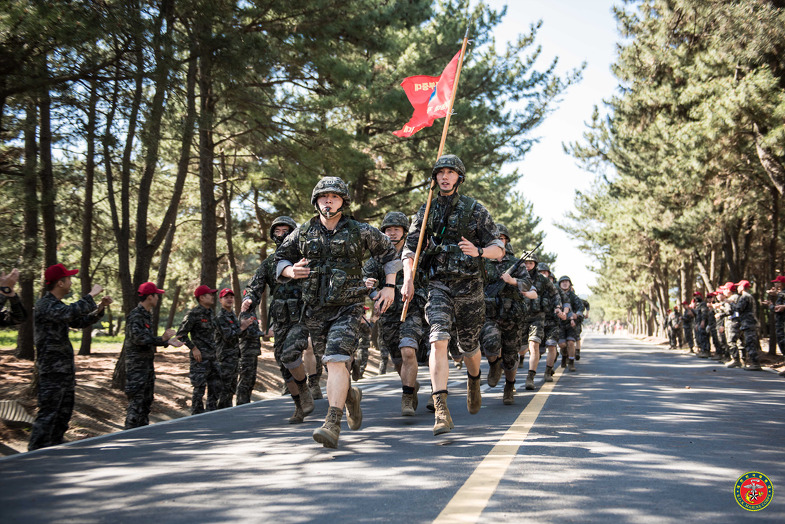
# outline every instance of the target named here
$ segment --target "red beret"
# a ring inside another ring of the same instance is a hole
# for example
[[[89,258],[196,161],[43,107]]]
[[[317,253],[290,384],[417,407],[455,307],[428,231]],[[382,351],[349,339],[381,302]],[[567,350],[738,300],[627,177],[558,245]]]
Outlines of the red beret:
[[[217,292],[217,289],[211,289],[209,286],[205,285],[199,285],[194,291],[194,296],[198,298],[200,296],[207,294],[212,294]]]
[[[163,294],[165,291],[162,289],[158,289],[154,283],[150,282],[145,282],[139,286],[138,290],[138,294],[140,295]]]
[[[49,267],[45,270],[44,277],[46,283],[49,284],[57,281],[65,277],[76,275],[78,272],[78,270],[68,270],[62,263],[58,263]]]
[[[232,289],[230,288],[225,288],[221,290],[219,294],[219,297],[222,298],[229,294],[234,295],[234,293]]]

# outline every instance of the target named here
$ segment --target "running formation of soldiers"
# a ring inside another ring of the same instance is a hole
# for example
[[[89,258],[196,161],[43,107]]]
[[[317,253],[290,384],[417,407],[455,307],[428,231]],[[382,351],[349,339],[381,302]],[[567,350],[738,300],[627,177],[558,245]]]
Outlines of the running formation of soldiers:
[[[675,307],[669,311],[666,325],[670,347],[674,349],[686,346],[698,357],[724,362],[728,368],[741,368],[751,371],[760,371],[760,346],[757,315],[758,304],[750,292],[751,283],[745,279],[738,282],[728,282],[704,296],[698,291],[691,302],[682,301],[682,309]],[[779,275],[772,281],[773,287],[767,291],[767,299],[760,304],[774,313],[776,329],[777,345],[781,353],[785,354],[785,276]],[[785,376],[785,370],[779,374]]]
[[[547,354],[543,381],[552,382],[560,346],[563,367],[572,372],[579,357],[581,324],[588,305],[575,294],[569,277],[554,278],[547,263],[540,263],[534,251],[516,259],[507,227],[495,224],[488,210],[478,201],[457,191],[467,175],[463,162],[456,155],[444,155],[434,164],[432,178],[438,191],[426,221],[424,204],[411,221],[403,211],[387,212],[379,228],[354,220],[348,212],[351,200],[347,184],[338,177],[324,177],[315,186],[310,200],[317,214],[299,227],[290,217],[275,218],[269,232],[278,249],[262,262],[245,289],[238,318],[234,311],[234,291],[199,285],[193,292],[196,305],[186,314],[178,330],[167,330],[159,338],[152,328],[151,312],[164,292],[149,281],[138,286],[138,305],[128,316],[124,346],[128,404],[125,429],[148,425],[155,378],[153,359],[157,346],[188,346],[193,414],[231,406],[249,402],[255,379],[262,334],[255,313],[266,290],[269,298],[269,335],[274,335],[274,355],[295,408],[288,422],[301,423],[314,409],[314,400],[322,399],[321,372],[327,370],[326,394],[329,408],[323,425],[312,433],[314,440],[329,448],[337,448],[344,412],[349,430],[362,427],[362,391],[351,384],[363,375],[371,327],[365,316],[367,298],[374,300],[379,350],[388,357],[401,380],[401,416],[415,416],[419,405],[418,354],[427,354],[432,392],[427,407],[434,412],[434,436],[454,429],[448,405],[449,358],[467,369],[467,410],[476,415],[482,406],[480,366],[483,353],[489,364],[487,384],[494,388],[504,375],[503,405],[514,405],[518,370],[529,356],[524,389],[533,390],[543,343]],[[89,325],[98,320],[111,299],[105,296],[97,306],[92,297],[101,292],[100,285],[75,304],[66,305],[60,300],[70,291],[72,271],[59,264],[46,270],[47,294],[35,305],[37,360],[40,378],[39,409],[29,449],[60,443],[73,407],[73,352],[67,334],[68,327]],[[416,272],[413,263],[422,229],[425,240]],[[214,314],[216,297],[221,305]],[[2,278],[15,282],[14,274]]]

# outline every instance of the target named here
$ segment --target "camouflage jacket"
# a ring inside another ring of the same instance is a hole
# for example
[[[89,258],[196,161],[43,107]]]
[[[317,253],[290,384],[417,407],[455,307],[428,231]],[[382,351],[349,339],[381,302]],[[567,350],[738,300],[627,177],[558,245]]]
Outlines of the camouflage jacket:
[[[550,279],[541,274],[535,268],[528,273],[532,281],[532,287],[538,292],[538,299],[524,299],[528,302],[530,311],[526,319],[527,321],[547,319],[548,313],[552,313],[556,307],[563,304],[566,300],[567,296],[563,296],[560,289]]]
[[[27,314],[18,295],[11,296],[9,297],[3,294],[0,294],[0,327],[6,327],[20,324],[26,320]],[[5,306],[6,302],[10,303],[10,309],[6,310]]]
[[[103,310],[99,312],[92,296],[88,294],[73,304],[66,305],[48,291],[44,296],[37,301],[34,308],[34,334],[36,350],[36,362],[40,372],[59,372],[72,373],[74,368],[74,350],[68,335],[69,328],[83,328],[91,326],[103,316]]]
[[[522,292],[529,291],[532,287],[532,283],[525,265],[521,264],[511,277],[517,280],[517,286],[512,286],[501,280],[502,275],[516,263],[516,259],[510,246],[506,244],[504,257],[500,261],[495,259],[484,259],[485,269],[487,276],[485,291],[486,317],[502,319],[522,319],[529,313],[528,306],[530,302],[523,297]]]
[[[240,321],[250,317],[253,321],[246,330],[241,332],[239,344],[241,355],[255,355],[257,356],[261,354],[261,344],[260,339],[263,335],[259,327],[258,320],[255,314],[250,311],[240,313]]]
[[[756,303],[754,298],[748,291],[743,291],[739,296],[738,300],[732,306],[732,316],[738,319],[740,329],[745,330],[755,328],[757,327],[756,308]]]
[[[156,350],[156,346],[169,346],[168,342],[163,341],[162,337],[155,335],[152,329],[152,315],[140,304],[129,313],[126,322],[125,331],[124,348],[127,355],[134,354],[139,354],[152,355]]]
[[[704,328],[707,326],[709,321],[708,316],[709,313],[707,304],[703,300],[697,301],[694,309],[695,315],[695,322],[699,328],[701,323],[704,323]]]
[[[569,306],[568,319],[562,322],[569,324],[571,320],[575,320],[576,325],[582,322],[584,314],[584,307],[583,302],[571,288],[569,291],[564,292],[566,296],[567,300],[564,304]]]
[[[777,293],[777,294],[770,308],[773,312],[774,310],[774,306],[781,305],[785,305],[785,291],[781,291]],[[785,322],[785,310],[780,312],[774,312],[775,319],[778,322]]]
[[[186,314],[177,332],[176,336],[185,343],[185,345],[192,351],[196,346],[200,351],[203,357],[210,357],[214,358],[216,355],[216,347],[215,336],[216,328],[213,311],[200,305],[198,305]]]
[[[234,312],[228,311],[221,307],[215,318],[216,332],[216,353],[219,355],[226,351],[239,353],[239,340],[242,333],[239,322]]]
[[[695,313],[693,309],[687,306],[684,306],[682,316],[681,316],[683,328],[686,329],[691,329],[692,326],[695,319]]]
[[[682,318],[680,314],[674,311],[669,314],[668,319],[668,326],[672,329],[679,329],[681,326]]]
[[[375,257],[370,257],[362,268],[363,280],[373,278],[377,280],[377,289],[382,289],[385,282],[385,278],[384,265],[379,262]],[[395,300],[381,316],[391,318],[396,316],[400,318],[403,308],[403,302],[401,292],[403,281],[403,272],[399,271],[396,276]],[[414,300],[417,306],[423,308],[427,300],[427,288],[421,268],[418,268],[418,278],[415,279],[415,296]],[[396,253],[399,257],[401,252]]]
[[[252,299],[251,311],[254,311],[259,304],[266,287],[269,289],[269,302],[268,319],[269,325],[278,324],[287,324],[299,321],[300,313],[302,309],[302,286],[300,280],[294,280],[284,283],[278,283],[276,279],[276,272],[275,253],[272,253],[262,262],[243,292],[243,297]]]
[[[427,223],[423,225],[426,203],[421,207],[411,225],[406,238],[402,258],[414,258],[422,227],[427,227],[422,259],[423,268],[430,280],[445,281],[473,278],[483,278],[484,266],[479,258],[463,254],[458,246],[462,236],[478,247],[485,248],[497,246],[504,250],[504,244],[489,212],[484,206],[472,198],[457,193],[447,196],[438,195],[433,201]],[[444,221],[444,216],[452,206],[452,210],[446,221],[445,228],[441,235],[435,235],[435,231]]]
[[[363,262],[368,253],[383,265],[385,274],[392,274],[400,270],[401,264],[389,239],[373,226],[342,216],[333,231],[328,230],[316,216],[289,234],[275,254],[277,281],[283,283],[291,281],[281,274],[286,267],[306,258],[312,273],[302,281],[303,302],[311,306],[344,306],[361,303],[368,294],[362,275]]]

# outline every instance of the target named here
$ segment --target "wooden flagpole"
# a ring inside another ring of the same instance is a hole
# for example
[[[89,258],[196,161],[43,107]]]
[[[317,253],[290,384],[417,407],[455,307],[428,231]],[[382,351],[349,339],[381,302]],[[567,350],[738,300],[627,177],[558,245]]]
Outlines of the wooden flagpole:
[[[442,134],[437,156],[437,160],[441,157],[444,149],[453,107],[456,95],[461,72],[468,41],[469,27],[467,27],[463,41],[456,74],[448,110],[446,115]],[[413,262],[412,275],[414,281],[419,262],[430,210],[436,183],[432,176],[424,215],[419,236],[418,243]],[[404,303],[400,321],[403,322],[407,315],[410,299]]]

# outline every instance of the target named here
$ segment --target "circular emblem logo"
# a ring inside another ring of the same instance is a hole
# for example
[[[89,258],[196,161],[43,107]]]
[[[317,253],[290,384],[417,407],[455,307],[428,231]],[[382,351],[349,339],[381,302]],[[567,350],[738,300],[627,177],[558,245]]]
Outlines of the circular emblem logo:
[[[767,507],[771,500],[773,495],[773,486],[769,478],[761,473],[757,472],[749,472],[739,477],[735,485],[734,493],[737,503],[744,509],[750,511],[758,511]]]

